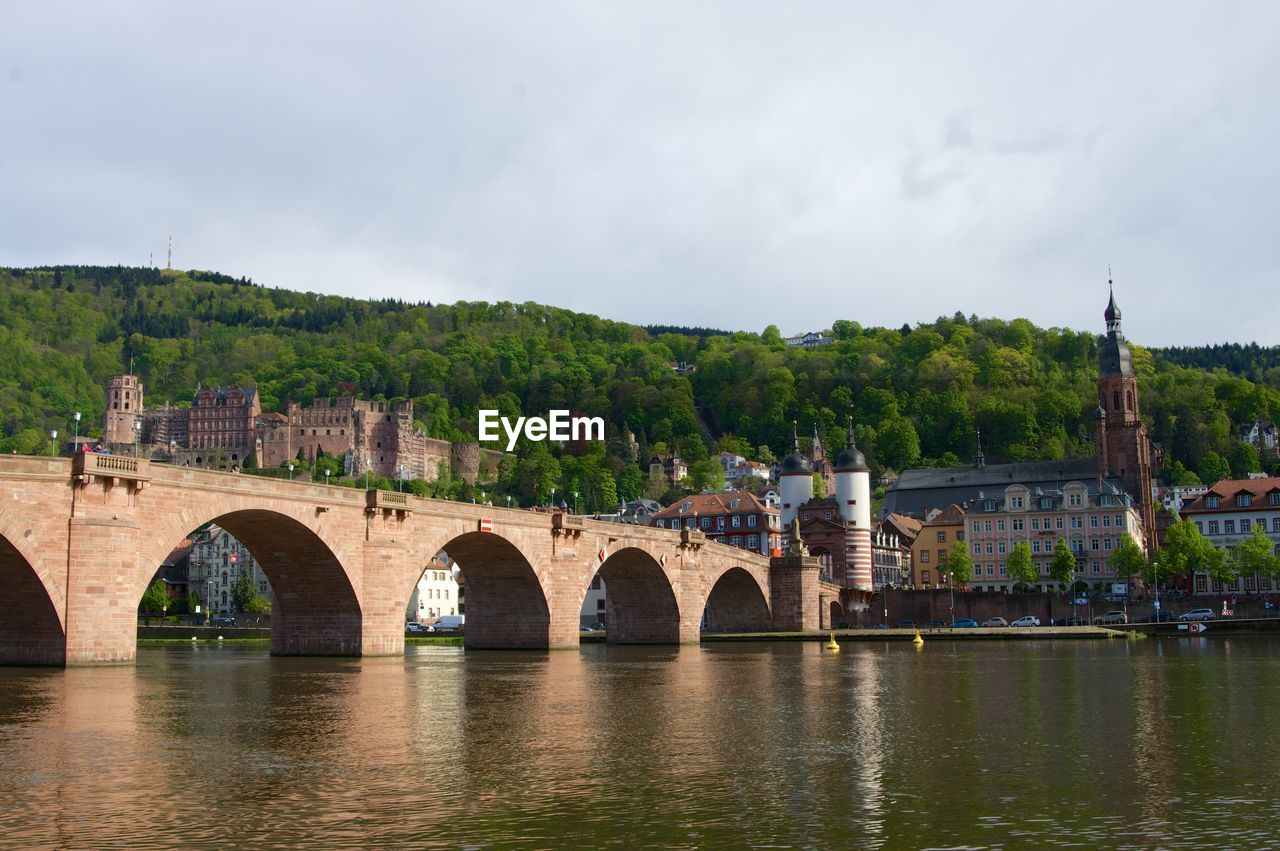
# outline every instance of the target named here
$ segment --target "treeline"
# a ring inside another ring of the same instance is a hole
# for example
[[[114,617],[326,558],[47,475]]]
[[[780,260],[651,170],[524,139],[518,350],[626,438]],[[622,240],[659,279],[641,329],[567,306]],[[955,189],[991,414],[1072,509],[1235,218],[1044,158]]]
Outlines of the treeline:
[[[788,348],[776,326],[759,333],[662,326],[644,328],[529,302],[433,304],[347,298],[275,289],[211,272],[69,266],[0,270],[0,421],[3,451],[48,452],[50,428],[69,435],[72,411],[82,411],[81,432],[98,433],[103,415],[102,388],[108,376],[132,368],[144,380],[148,404],[187,403],[199,384],[256,384],[265,411],[278,410],[288,401],[350,393],[389,400],[413,399],[419,426],[431,436],[454,440],[475,437],[477,410],[494,407],[509,417],[561,408],[607,419],[609,441],[575,448],[525,444],[485,488],[486,495],[521,503],[577,495],[583,511],[611,510],[622,497],[673,498],[664,484],[647,476],[647,457],[674,450],[693,465],[692,487],[714,487],[721,479],[712,453],[724,449],[767,462],[788,450],[794,420],[806,444],[815,428],[833,456],[840,450],[848,417],[876,473],[915,466],[972,463],[979,431],[990,462],[1092,454],[1099,334],[959,314],[903,329],[868,328],[844,319],[831,324],[832,345],[814,349]],[[1165,451],[1164,479],[1186,482],[1276,466],[1239,439],[1240,429],[1256,419],[1280,420],[1280,374],[1268,361],[1275,351],[1254,346],[1151,350],[1133,346],[1145,417]],[[699,412],[716,429],[710,446],[699,429]]]

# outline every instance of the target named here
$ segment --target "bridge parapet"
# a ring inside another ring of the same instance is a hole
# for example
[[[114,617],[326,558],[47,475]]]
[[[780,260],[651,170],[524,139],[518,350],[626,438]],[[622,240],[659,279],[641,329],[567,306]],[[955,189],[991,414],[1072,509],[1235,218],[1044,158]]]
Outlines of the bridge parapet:
[[[117,455],[78,452],[72,459],[72,472],[77,481],[86,484],[91,483],[98,477],[105,478],[127,480],[135,490],[151,480],[149,461],[141,458]]]
[[[408,495],[400,492],[377,490],[367,490],[366,495],[366,513],[374,514],[381,512],[395,512],[398,516],[403,517],[413,512]]]

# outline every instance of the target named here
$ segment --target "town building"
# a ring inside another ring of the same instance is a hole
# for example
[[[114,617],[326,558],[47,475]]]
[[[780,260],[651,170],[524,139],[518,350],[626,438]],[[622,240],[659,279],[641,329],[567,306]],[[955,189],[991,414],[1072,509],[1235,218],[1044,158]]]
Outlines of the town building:
[[[998,522],[1021,521],[1020,536],[1034,545],[1040,537],[1066,537],[1077,553],[1082,575],[1092,586],[1116,578],[1109,565],[1109,554],[1122,534],[1131,534],[1149,553],[1153,548],[1156,529],[1151,471],[1152,447],[1140,417],[1140,400],[1131,355],[1121,329],[1121,314],[1112,293],[1104,312],[1107,334],[1099,355],[1098,402],[1095,412],[1096,456],[1087,458],[986,465],[980,443],[972,466],[905,470],[885,495],[882,511],[926,518],[933,511],[953,505],[968,506],[969,514],[984,513],[980,529],[986,534],[987,519],[991,519],[993,536]],[[982,571],[974,579],[975,586],[998,588],[1009,586],[997,538],[973,543],[981,548],[974,556]],[[1072,528],[1071,521],[1083,515],[1084,528]],[[1036,520],[1037,528],[1030,527],[1033,512],[1048,512]],[[917,561],[919,572],[937,570]],[[1051,528],[1047,536],[1042,525],[1047,516]],[[1089,526],[1095,518],[1100,525],[1106,517],[1108,526]]]
[[[737,489],[745,478],[749,476],[764,482],[772,481],[773,470],[770,466],[761,462],[751,461],[742,456],[727,452],[721,452],[716,457],[725,475],[726,484],[731,488]]]
[[[955,541],[965,541],[965,507],[959,504],[952,504],[943,509],[933,509],[925,519],[911,545],[910,574],[909,586],[915,589],[930,589],[944,586],[939,569],[945,560],[950,548]]]
[[[1274,422],[1255,419],[1255,421],[1241,429],[1240,436],[1241,441],[1255,447],[1258,451],[1260,459],[1265,463],[1276,458],[1277,450],[1280,445],[1280,438],[1277,427]]]
[[[171,551],[165,558],[152,581],[158,579],[163,582],[170,598],[176,600],[186,600],[189,588],[190,556],[193,542],[187,538]]]
[[[864,454],[856,447],[851,424],[847,432],[847,445],[835,463],[835,494],[813,498],[815,476],[810,459],[801,454],[798,437],[793,439],[793,450],[783,461],[780,468],[782,503],[780,517],[783,527],[783,548],[790,546],[792,531],[798,530],[800,538],[811,554],[817,556],[823,566],[823,575],[833,584],[859,591],[873,591],[874,563],[873,543],[874,533],[871,520],[870,474]],[[845,612],[852,611],[851,605],[844,605]]]
[[[651,518],[651,525],[661,528],[675,529],[684,528],[701,530],[709,540],[767,555],[779,549],[781,532],[778,512],[768,507],[752,493],[741,490],[691,495],[666,507]]]
[[[1198,529],[1215,547],[1228,549],[1255,533],[1255,529],[1261,527],[1272,541],[1276,553],[1280,556],[1280,477],[1219,481],[1207,489],[1205,493],[1185,506],[1181,513],[1183,517],[1194,521]],[[1202,570],[1189,577],[1175,577],[1173,583],[1175,587],[1193,594],[1238,594],[1273,593],[1280,588],[1280,583],[1274,578],[1250,575],[1238,577],[1234,582],[1226,584],[1215,582]]]
[[[465,614],[460,583],[461,573],[457,565],[451,563],[447,554],[441,552],[433,558],[415,586],[407,605],[406,620],[430,624],[442,616]]]
[[[228,613],[232,611],[234,590],[241,574],[247,572],[257,594],[271,601],[272,592],[269,580],[259,564],[244,544],[218,525],[212,523],[196,532],[191,539],[189,578],[189,586],[199,597],[206,611]]]
[[[688,477],[688,464],[674,454],[660,454],[652,457],[649,464],[649,472],[650,476],[662,475],[673,487]]]
[[[1192,485],[1156,486],[1154,497],[1166,511],[1178,514],[1184,506],[1208,491],[1208,485]]]
[[[830,345],[835,342],[834,338],[826,336],[823,332],[811,332],[806,333],[786,338],[786,344],[791,347],[810,348],[815,348]]]

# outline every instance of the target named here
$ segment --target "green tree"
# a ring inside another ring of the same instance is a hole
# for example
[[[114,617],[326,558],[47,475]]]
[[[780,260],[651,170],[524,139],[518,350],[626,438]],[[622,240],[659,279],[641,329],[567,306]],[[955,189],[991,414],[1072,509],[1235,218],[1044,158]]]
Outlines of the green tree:
[[[1054,548],[1054,553],[1049,565],[1049,578],[1053,581],[1058,583],[1064,588],[1071,590],[1077,566],[1076,556],[1065,539],[1059,537]]]
[[[170,604],[170,599],[166,585],[162,579],[156,578],[144,593],[141,601],[140,610],[147,613],[154,613],[163,614]]]
[[[1280,578],[1280,556],[1276,555],[1273,543],[1266,533],[1262,524],[1258,523],[1253,528],[1252,534],[1236,544],[1232,552],[1232,559],[1235,564],[1235,569],[1240,575],[1251,576],[1255,575],[1264,578]]]
[[[618,480],[617,492],[620,499],[627,502],[637,499],[642,495],[645,482],[644,475],[637,464],[628,464],[621,474]]]
[[[954,624],[954,594],[956,586],[968,583],[973,576],[974,566],[967,542],[960,540],[953,542],[941,564],[938,566],[939,576],[947,580],[950,590],[950,622]]]
[[[233,590],[232,600],[235,610],[239,612],[245,612],[256,595],[252,581],[247,570],[241,570]]]
[[[201,606],[201,600],[198,594],[193,590],[187,594],[187,612],[193,614],[197,611],[197,607]]]
[[[1010,577],[1017,582],[1029,586],[1033,585],[1040,579],[1038,571],[1032,559],[1031,547],[1027,541],[1019,541],[1014,545],[1007,562],[1007,569]]]
[[[1220,550],[1204,537],[1192,520],[1183,519],[1173,523],[1166,531],[1164,545],[1148,567],[1148,579],[1153,583],[1163,584],[1170,576],[1190,574],[1198,570],[1204,570],[1219,581],[1232,573],[1224,550]]]
[[[1132,537],[1125,534],[1110,557],[1110,562],[1116,573],[1125,577],[1127,588],[1132,576],[1145,576],[1149,570],[1148,560],[1142,549]]]
[[[709,458],[689,465],[689,486],[693,489],[699,491],[719,491],[724,489],[725,483],[725,478],[723,469],[717,460]]]
[[[265,597],[261,595],[255,594],[248,602],[244,608],[245,613],[253,615],[271,615],[271,605],[269,600]]]
[[[1229,463],[1217,452],[1210,450],[1204,454],[1197,469],[1198,475],[1202,482],[1212,484],[1231,477],[1231,469]]]

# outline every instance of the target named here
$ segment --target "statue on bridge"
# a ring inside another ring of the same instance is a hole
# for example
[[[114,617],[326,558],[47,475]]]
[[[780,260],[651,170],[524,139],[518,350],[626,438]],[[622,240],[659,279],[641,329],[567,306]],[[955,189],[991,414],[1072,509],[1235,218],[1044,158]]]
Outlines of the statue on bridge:
[[[798,516],[793,517],[790,532],[790,540],[786,555],[789,557],[806,557],[810,555],[809,551],[802,539],[800,533],[800,524]]]

